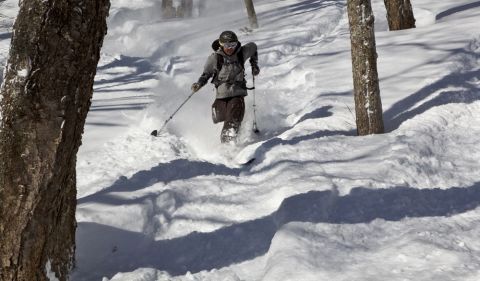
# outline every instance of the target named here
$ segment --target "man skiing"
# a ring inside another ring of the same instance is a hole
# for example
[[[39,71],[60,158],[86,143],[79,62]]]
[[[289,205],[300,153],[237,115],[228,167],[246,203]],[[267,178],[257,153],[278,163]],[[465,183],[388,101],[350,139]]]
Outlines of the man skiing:
[[[212,116],[214,123],[224,122],[221,134],[221,143],[235,143],[240,126],[244,116],[245,109],[244,98],[247,94],[244,63],[249,58],[253,76],[259,75],[257,45],[252,42],[242,46],[234,32],[230,31],[225,31],[220,34],[219,38],[212,43],[212,47],[215,52],[209,56],[205,65],[204,70],[198,81],[192,84],[191,88],[192,92],[196,92],[206,85],[209,79],[212,78],[212,82],[215,86],[216,90],[216,99],[212,106]]]

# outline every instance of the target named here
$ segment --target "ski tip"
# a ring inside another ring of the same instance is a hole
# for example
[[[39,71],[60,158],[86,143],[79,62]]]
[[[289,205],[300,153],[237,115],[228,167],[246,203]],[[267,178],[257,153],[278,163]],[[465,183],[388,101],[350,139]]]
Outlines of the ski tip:
[[[157,137],[158,135],[158,130],[153,130],[150,135],[153,136]]]

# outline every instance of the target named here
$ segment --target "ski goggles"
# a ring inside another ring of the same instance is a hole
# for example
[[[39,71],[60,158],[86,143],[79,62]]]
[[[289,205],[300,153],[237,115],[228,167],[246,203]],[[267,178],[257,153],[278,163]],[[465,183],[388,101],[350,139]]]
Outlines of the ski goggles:
[[[221,45],[221,46],[227,49],[232,49],[236,47],[237,47],[238,42],[226,42],[222,44]]]

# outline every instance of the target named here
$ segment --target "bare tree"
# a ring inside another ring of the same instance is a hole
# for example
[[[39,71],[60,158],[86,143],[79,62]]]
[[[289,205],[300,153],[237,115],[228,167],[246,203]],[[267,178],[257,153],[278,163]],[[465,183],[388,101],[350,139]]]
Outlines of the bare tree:
[[[67,280],[69,271],[73,265],[75,248],[76,172],[76,158],[93,90],[93,82],[103,40],[107,30],[106,21],[110,5],[109,0],[67,1],[63,0],[53,1],[23,0],[15,24],[4,81],[1,89],[0,158],[0,281],[38,281],[53,280],[53,276],[62,281]]]
[[[204,13],[206,6],[206,0],[198,0],[198,11],[199,15],[202,15]]]
[[[162,0],[162,16],[165,18],[172,18],[176,16],[176,10],[173,6],[173,0]]]
[[[384,129],[377,68],[377,58],[374,28],[374,17],[372,11],[370,0],[349,0],[347,5],[350,28],[352,65],[356,114],[357,134],[364,135],[376,133],[383,133]]]
[[[253,0],[244,0],[246,7],[250,25],[250,27],[254,29],[258,28],[258,23],[256,13],[254,7]]]
[[[415,28],[415,20],[412,7],[410,0],[384,0],[385,5],[387,12],[387,18],[390,30],[400,30],[412,28]]]
[[[176,12],[176,17],[183,18],[187,18],[192,17],[193,11],[193,1],[191,0],[181,0],[180,5],[177,7]]]
[[[192,17],[193,13],[193,0],[182,0],[181,3],[181,4],[183,7],[184,13],[184,17]]]

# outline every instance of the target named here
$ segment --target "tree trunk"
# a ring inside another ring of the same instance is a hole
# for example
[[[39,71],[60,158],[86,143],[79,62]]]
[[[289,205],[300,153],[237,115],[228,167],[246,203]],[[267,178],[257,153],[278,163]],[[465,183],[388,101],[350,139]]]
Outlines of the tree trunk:
[[[255,29],[258,28],[258,23],[256,13],[254,7],[253,0],[244,0],[246,7],[248,15],[249,21],[251,28]]]
[[[0,241],[0,281],[36,281],[55,280],[53,276],[62,281],[67,280],[69,271],[73,265],[75,245],[76,175],[76,158],[93,90],[93,82],[104,36],[107,30],[106,21],[110,4],[108,0],[70,1],[51,1],[23,0],[14,27],[13,37],[1,92],[0,155]]]
[[[183,3],[182,4],[177,7],[176,6],[175,13],[175,17],[180,18],[186,17],[185,16],[185,12],[184,8]]]
[[[400,30],[412,28],[415,28],[415,20],[410,0],[384,0],[387,13],[387,18],[390,31],[396,30]]]
[[[182,8],[183,12],[183,14],[182,16],[187,18],[192,17],[193,13],[193,1],[191,0],[182,0],[181,3]]]
[[[162,0],[162,16],[165,18],[171,18],[175,17],[176,14],[176,10],[173,6],[173,1],[171,0]]]
[[[364,135],[376,133],[383,133],[384,129],[382,113],[382,107],[380,95],[377,67],[377,58],[374,29],[374,19],[370,0],[349,0],[347,5],[350,28],[352,65],[356,114],[357,134]]]
[[[206,0],[198,0],[198,11],[199,15],[203,15],[204,12],[206,7]]]
[[[173,6],[173,1],[171,0],[162,0],[162,9],[164,9],[170,6]]]

